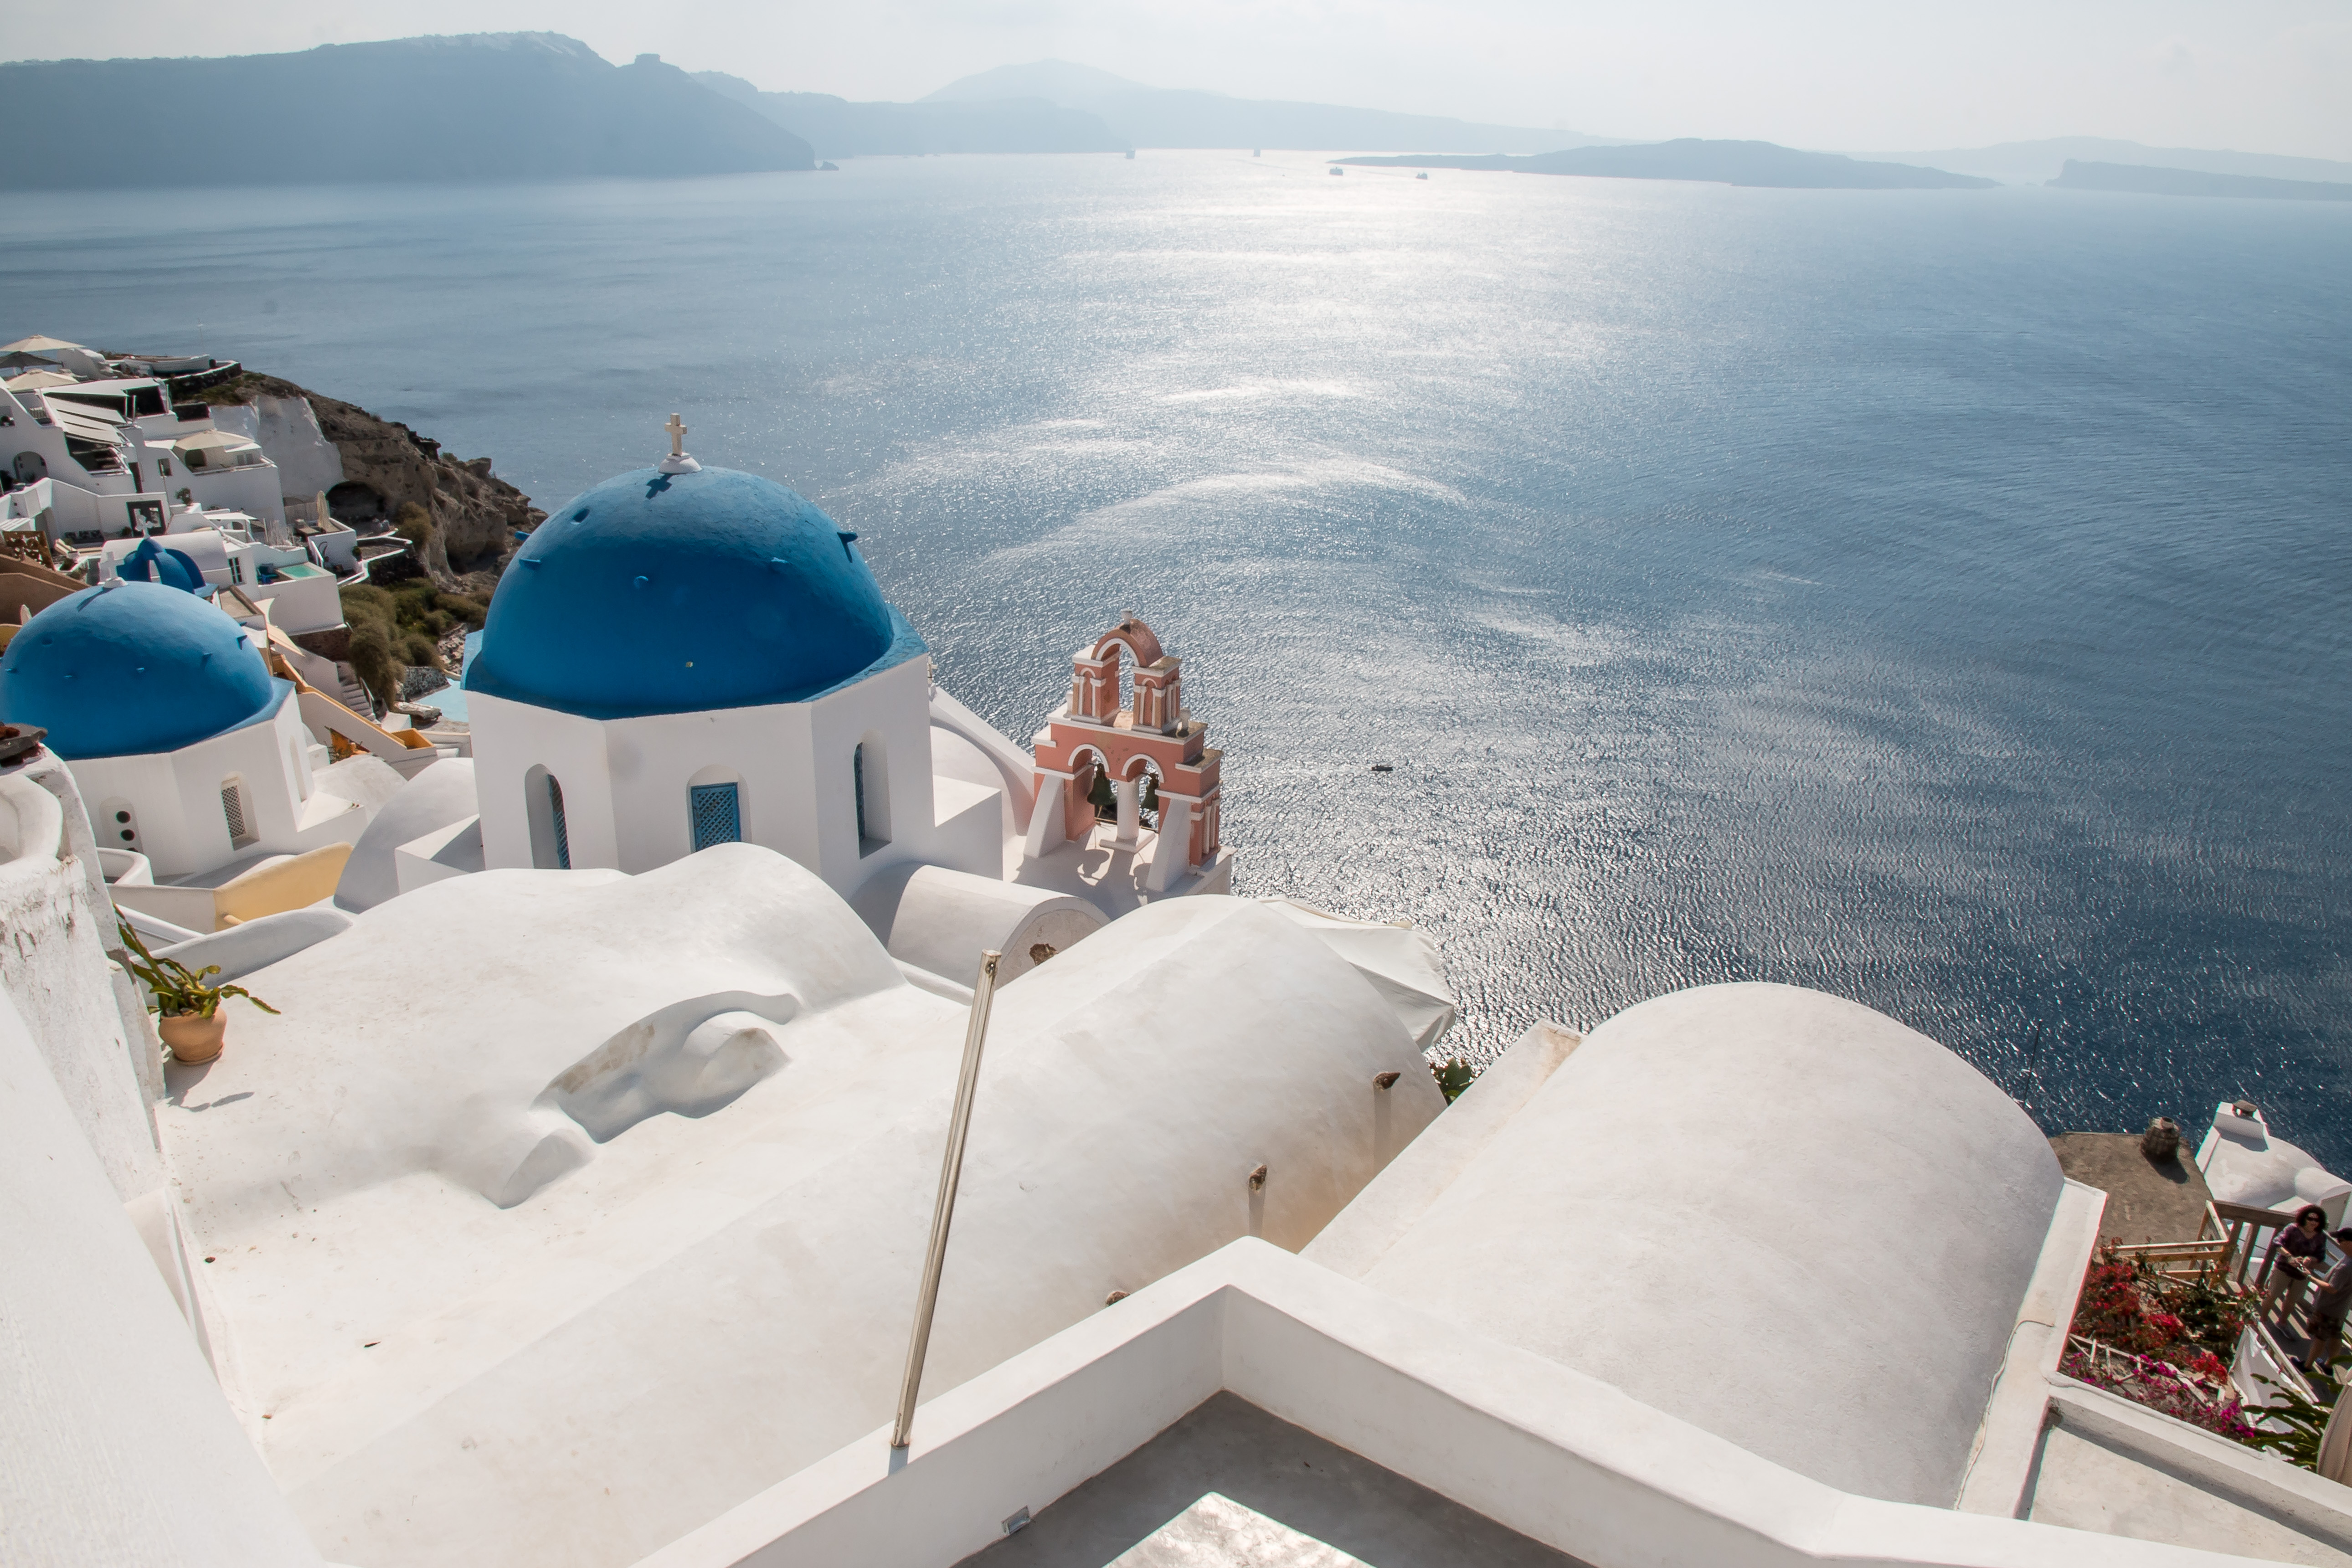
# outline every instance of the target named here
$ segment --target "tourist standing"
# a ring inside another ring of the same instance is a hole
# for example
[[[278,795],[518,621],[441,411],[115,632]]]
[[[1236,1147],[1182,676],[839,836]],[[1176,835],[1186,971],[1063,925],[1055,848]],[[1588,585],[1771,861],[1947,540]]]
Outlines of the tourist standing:
[[[2311,1305],[2312,1332],[2308,1353],[2299,1364],[2308,1373],[2325,1372],[2341,1351],[2347,1311],[2352,1311],[2352,1252],[2320,1277],[2321,1282]],[[2352,1248],[2352,1226],[2337,1229],[2333,1236],[2341,1247]]]
[[[2264,1263],[2270,1279],[2257,1315],[2267,1318],[2274,1302],[2285,1296],[2282,1320],[2292,1318],[2305,1284],[2324,1267],[2326,1212],[2317,1205],[2307,1205],[2297,1212],[2294,1223],[2275,1232]]]

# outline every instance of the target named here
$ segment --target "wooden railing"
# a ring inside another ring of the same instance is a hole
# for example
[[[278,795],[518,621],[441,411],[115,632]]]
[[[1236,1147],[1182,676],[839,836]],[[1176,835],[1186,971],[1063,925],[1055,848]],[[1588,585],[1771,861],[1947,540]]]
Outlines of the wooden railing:
[[[2240,1294],[2259,1297],[2272,1281],[2273,1259],[2269,1245],[2277,1231],[2294,1223],[2294,1213],[2209,1200],[2197,1240],[2117,1246],[2113,1250],[2122,1261],[2144,1260],[2156,1271],[2171,1277],[2217,1273]],[[2254,1313],[2245,1325],[2280,1374],[2271,1383],[2310,1398],[2315,1397],[2267,1323]],[[2076,1335],[2069,1340],[2097,1363],[2130,1358],[2124,1352]],[[2332,1264],[2342,1256],[2331,1240],[2327,1262]]]
[[[2294,1213],[2216,1201],[2209,1203],[2203,1235],[2221,1237],[2227,1243],[2230,1277],[2243,1289],[2260,1290],[2269,1284],[2273,1261],[2268,1245],[2277,1231],[2294,1224]],[[2337,1251],[2331,1241],[2330,1253]]]
[[[2194,1241],[2120,1245],[2113,1249],[2122,1261],[2144,1260],[2157,1272],[2169,1276],[2201,1275],[2226,1267],[2229,1243],[2221,1237],[2209,1237]]]

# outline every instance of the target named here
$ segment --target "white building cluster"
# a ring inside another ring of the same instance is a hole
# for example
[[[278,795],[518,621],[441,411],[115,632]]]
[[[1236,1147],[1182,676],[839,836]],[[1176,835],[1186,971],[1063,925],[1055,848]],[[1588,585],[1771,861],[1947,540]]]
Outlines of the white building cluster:
[[[1220,763],[1159,639],[1133,616],[1074,653],[1072,694],[1023,749],[936,686],[922,637],[882,596],[849,531],[773,482],[696,463],[674,431],[668,458],[587,490],[522,542],[465,671],[471,752],[357,747],[272,624],[223,613],[225,567],[193,532],[132,542],[104,583],[62,595],[14,632],[0,660],[0,718],[47,738],[0,770],[0,1535],[12,1563],[555,1566],[1133,1563],[2049,1565],[2338,1560],[2352,1551],[2342,1489],[2056,1374],[2101,1210],[2015,1103],[1939,1044],[1853,1003],[1776,985],[1712,986],[1645,1002],[1585,1035],[1538,1023],[1449,1109],[1423,1057],[1453,1019],[1434,951],[1418,931],[1234,894]],[[887,1444],[975,969],[983,949],[1005,953],[912,1445]],[[167,1064],[109,934],[118,910],[179,960],[253,989],[217,1060]]]
[[[210,584],[236,589],[255,605],[279,599],[274,621],[289,633],[324,629],[341,623],[333,579],[359,569],[358,536],[326,514],[324,494],[343,479],[340,456],[302,399],[259,398],[253,404],[214,406],[195,399],[205,388],[239,374],[241,366],[201,358],[109,358],[58,340],[34,337],[0,350],[0,363],[16,368],[0,383],[0,543],[20,559],[66,560],[106,580],[149,535],[166,535]]]

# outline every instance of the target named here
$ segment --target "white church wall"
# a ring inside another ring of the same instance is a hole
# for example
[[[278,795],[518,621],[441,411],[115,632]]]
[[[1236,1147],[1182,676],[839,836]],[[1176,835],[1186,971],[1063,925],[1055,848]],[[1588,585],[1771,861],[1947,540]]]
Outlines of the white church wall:
[[[323,569],[302,563],[302,575],[283,575],[268,584],[252,581],[258,574],[247,563],[242,591],[257,604],[266,605],[270,624],[289,634],[330,629],[344,623],[338,579]]]
[[[697,784],[735,783],[742,839],[773,849],[812,870],[845,896],[878,872],[911,861],[944,864],[986,875],[1001,875],[1000,803],[996,793],[960,785],[944,821],[930,767],[928,661],[915,658],[814,701],[598,721],[476,693],[468,695],[484,855],[489,867],[533,866],[531,814],[544,809],[527,777],[542,766],[562,784],[572,865],[644,872],[694,852],[690,790]],[[874,763],[868,826],[884,836],[860,844],[855,758],[863,743]]]
[[[281,686],[279,704],[268,717],[167,753],[81,760],[68,764],[110,847],[147,854],[158,879],[203,875],[237,859],[261,854],[293,853],[359,837],[386,793],[383,780],[352,778],[354,758],[334,766],[335,789],[312,767],[310,739],[289,686]],[[246,829],[244,839],[233,838],[222,791],[232,780],[237,787]],[[119,838],[124,827],[138,833],[135,844]],[[132,823],[115,823],[118,811],[129,811]]]
[[[303,804],[314,783],[308,758],[310,742],[289,685],[281,691],[281,701],[269,718],[169,753],[176,789],[181,795],[193,845],[205,852],[201,863],[168,866],[159,859],[158,869],[167,875],[202,873],[242,857],[263,853],[292,853],[313,846],[304,841]],[[235,780],[247,829],[244,841],[234,840],[222,792]]]
[[[478,692],[467,694],[485,858],[490,868],[530,868],[535,865],[531,818],[545,804],[532,795],[534,767],[561,784],[572,867],[617,866],[618,855],[606,740],[600,722]],[[543,845],[538,854],[552,867]]]
[[[289,846],[296,834],[296,803],[287,798],[307,783],[307,735],[302,733],[289,686],[283,689],[278,708],[268,718],[168,753],[79,760],[69,764],[84,799],[100,804],[102,820],[110,820],[110,805],[127,800],[135,816],[139,842],[113,844],[147,854],[159,879],[201,873],[260,848],[267,836]],[[241,783],[250,843],[234,844],[220,796],[224,782],[233,778]]]
[[[819,833],[817,870],[835,889],[847,894],[877,872],[908,860],[929,860],[937,839],[929,722],[929,659],[919,657],[877,673],[809,705],[814,795]],[[877,746],[887,791],[867,791],[887,808],[887,837],[860,843],[855,758],[862,743],[872,759]]]
[[[196,528],[185,531],[170,531],[157,543],[184,554],[193,562],[206,583],[218,586],[230,582],[229,554],[226,541],[216,529]],[[100,558],[101,581],[121,578],[122,561],[146,542],[146,535],[136,538],[108,541],[101,548]],[[192,514],[173,513],[175,519]]]
[[[622,869],[642,872],[693,853],[690,788],[697,784],[735,783],[742,841],[761,844],[804,865],[812,865],[817,846],[806,807],[811,761],[805,705],[772,705],[614,721],[606,725],[613,769],[626,805],[622,830]]]
[[[321,1560],[236,1424],[181,1312],[12,998],[21,994],[14,977],[0,1002],[0,1188],[10,1199],[0,1206],[0,1319],[8,1325],[0,1351],[0,1552],[10,1562],[59,1568],[319,1568]],[[73,989],[73,983],[52,968],[43,977],[50,989]]]
[[[226,857],[226,829],[217,832],[218,846],[205,833],[211,824],[208,818],[190,819],[188,803],[184,801],[170,753],[80,760],[68,765],[108,847],[137,851],[149,857],[154,877],[170,877],[218,862],[206,856]],[[127,830],[136,836],[128,841],[120,836]],[[116,820],[128,813],[129,822]]]

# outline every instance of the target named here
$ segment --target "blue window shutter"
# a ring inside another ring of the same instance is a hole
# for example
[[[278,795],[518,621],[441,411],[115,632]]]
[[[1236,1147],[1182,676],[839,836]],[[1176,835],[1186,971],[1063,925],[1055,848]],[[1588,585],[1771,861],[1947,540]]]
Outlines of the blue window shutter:
[[[563,869],[572,869],[564,802],[560,783],[551,775],[547,780],[557,867]]]
[[[727,784],[689,786],[693,849],[698,851],[718,844],[742,840],[738,784]]]

